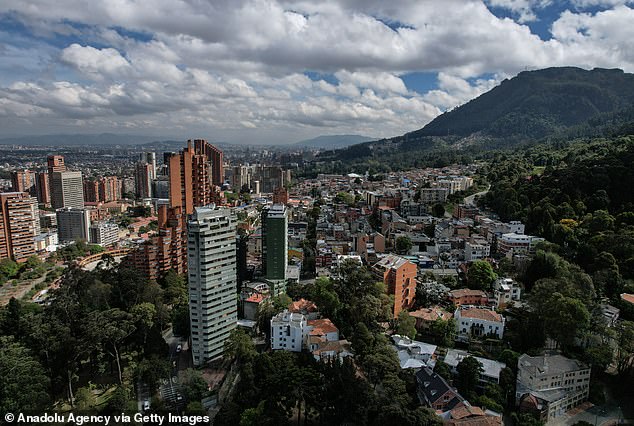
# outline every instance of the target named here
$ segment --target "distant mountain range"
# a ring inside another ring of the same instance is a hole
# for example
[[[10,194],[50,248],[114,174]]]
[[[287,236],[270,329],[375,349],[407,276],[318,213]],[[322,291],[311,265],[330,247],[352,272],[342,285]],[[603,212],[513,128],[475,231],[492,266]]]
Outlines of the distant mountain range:
[[[311,148],[334,149],[343,148],[348,146],[370,141],[377,139],[358,135],[327,135],[325,136],[320,136],[310,139],[301,141],[292,145]]]
[[[102,133],[100,134],[65,134],[49,135],[21,136],[5,138],[0,138],[0,145],[46,146],[70,146],[93,145],[102,145],[107,146],[122,145],[131,146],[143,144],[157,140],[158,138],[154,136],[133,135],[125,134]]]

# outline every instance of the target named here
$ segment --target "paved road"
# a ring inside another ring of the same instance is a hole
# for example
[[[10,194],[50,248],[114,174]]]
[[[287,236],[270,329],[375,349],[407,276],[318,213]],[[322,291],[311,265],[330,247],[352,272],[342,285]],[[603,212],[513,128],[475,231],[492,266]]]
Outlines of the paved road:
[[[485,194],[489,191],[490,187],[490,185],[489,185],[486,190],[482,191],[472,195],[468,196],[464,198],[464,204],[474,204],[474,201],[475,197],[484,195]]]
[[[192,366],[191,358],[187,342],[178,337],[174,336],[171,329],[162,335],[169,347],[171,370],[170,377],[164,378],[160,388],[160,394],[166,405],[172,409],[180,411],[184,406],[184,402],[180,388],[179,377],[179,372],[183,371]],[[180,344],[182,350],[177,353],[177,349]]]

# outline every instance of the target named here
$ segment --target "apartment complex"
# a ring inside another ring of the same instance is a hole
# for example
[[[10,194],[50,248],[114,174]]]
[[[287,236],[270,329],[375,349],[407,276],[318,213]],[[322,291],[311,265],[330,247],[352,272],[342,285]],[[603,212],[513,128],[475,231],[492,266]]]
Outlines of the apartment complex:
[[[276,204],[268,208],[263,209],[262,214],[262,264],[263,274],[266,280],[270,281],[271,293],[274,296],[285,292],[287,273],[286,273],[288,261],[288,212],[284,204]]]
[[[188,266],[189,298],[192,350],[194,366],[199,366],[222,355],[225,341],[237,324],[236,273],[236,221],[229,209],[210,207],[197,207],[188,223],[187,242]]]
[[[90,242],[105,247],[115,244],[119,241],[119,229],[117,224],[109,222],[101,222],[90,225],[89,232]]]
[[[91,225],[90,213],[89,209],[65,207],[67,208],[58,209],[56,213],[58,232],[58,240],[61,242],[71,242],[80,239],[88,242],[90,236],[89,229]]]
[[[387,255],[377,262],[374,267],[383,277],[383,281],[386,286],[388,294],[394,295],[394,318],[397,318],[401,310],[407,310],[413,305],[415,296],[417,268],[415,264],[401,257],[394,255]]]
[[[11,172],[12,191],[17,192],[28,192],[32,196],[36,196],[36,173],[32,171],[28,170],[19,170]]]
[[[212,188],[211,179],[212,160],[216,149],[204,140],[189,140],[186,148],[177,153],[164,153],[164,164],[167,171],[167,196],[170,202],[166,205],[160,205],[158,213],[158,233],[146,240],[138,241],[135,248],[127,259],[148,278],[155,279],[171,269],[178,273],[186,273],[188,264],[187,259],[187,217],[195,212],[195,208],[209,205],[218,200],[219,193]],[[153,159],[146,153],[140,162],[149,176]]]
[[[11,192],[7,193],[0,193],[0,259],[6,258],[10,258],[17,262],[22,262],[35,253],[35,245],[34,238],[38,235],[40,230],[39,219],[39,212],[36,199],[25,192]]]
[[[579,361],[567,358],[561,355],[547,355],[532,357],[524,353],[519,357],[516,387],[516,401],[521,411],[533,413],[544,422],[552,420],[580,404],[588,398],[590,379],[590,367]]]

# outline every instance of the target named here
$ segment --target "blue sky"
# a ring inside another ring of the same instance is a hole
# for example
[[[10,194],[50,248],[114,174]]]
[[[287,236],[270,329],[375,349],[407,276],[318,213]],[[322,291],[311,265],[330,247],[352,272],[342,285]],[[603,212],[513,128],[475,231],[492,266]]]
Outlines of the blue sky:
[[[192,0],[116,1],[106,0],[87,6],[78,0],[37,0],[26,3],[0,4],[0,136],[23,134],[118,132],[180,137],[203,137],[234,142],[290,142],[322,134],[354,133],[380,137],[396,135],[422,127],[437,115],[470,100],[521,71],[552,66],[617,67],[631,72],[634,67],[634,3],[629,0],[401,0],[395,3],[378,0],[325,0],[321,2],[273,0],[216,0],[207,4]]]

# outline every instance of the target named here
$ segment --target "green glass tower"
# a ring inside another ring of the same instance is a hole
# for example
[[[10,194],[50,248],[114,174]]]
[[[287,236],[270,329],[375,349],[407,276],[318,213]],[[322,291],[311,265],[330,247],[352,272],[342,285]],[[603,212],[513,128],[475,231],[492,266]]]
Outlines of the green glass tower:
[[[269,283],[271,287],[271,293],[275,296],[286,291],[286,271],[288,260],[288,216],[286,207],[282,204],[276,204],[268,208],[265,208],[262,212],[262,266],[264,277]]]

